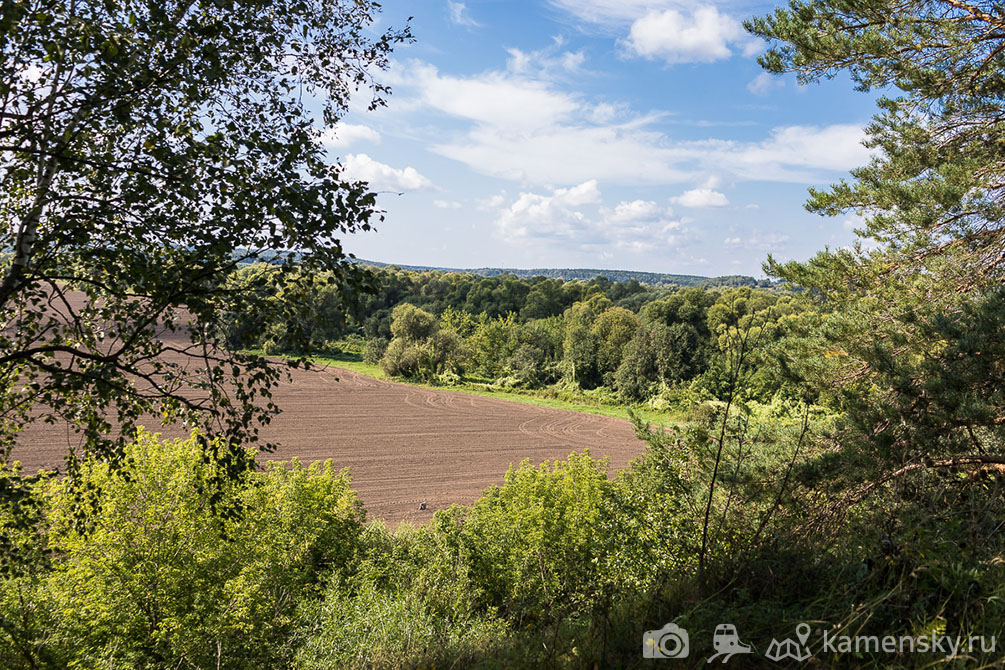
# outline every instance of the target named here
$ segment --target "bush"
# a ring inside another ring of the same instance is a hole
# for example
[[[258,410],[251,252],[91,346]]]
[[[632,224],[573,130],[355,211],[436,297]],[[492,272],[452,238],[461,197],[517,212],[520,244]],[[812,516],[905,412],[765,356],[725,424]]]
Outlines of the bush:
[[[419,373],[419,352],[416,346],[407,342],[399,336],[391,340],[380,362],[382,370],[390,376],[413,377]]]
[[[386,352],[389,344],[387,339],[380,337],[371,337],[366,339],[363,349],[362,357],[364,362],[371,365],[379,365]]]
[[[296,625],[298,606],[316,596],[319,575],[351,572],[359,550],[364,511],[350,487],[349,473],[337,471],[330,462],[303,466],[273,464],[263,473],[252,473],[238,480],[220,479],[213,466],[203,462],[196,438],[163,442],[143,431],[126,451],[127,465],[118,471],[96,461],[85,462],[77,485],[66,479],[48,481],[37,493],[44,502],[43,540],[52,562],[28,575],[4,579],[2,593],[33,596],[30,601],[9,597],[0,598],[0,618],[9,637],[27,642],[16,655],[0,651],[5,667],[105,667],[156,668],[183,667],[274,668],[291,662],[289,640]],[[85,524],[79,520],[82,498],[93,503]],[[240,513],[221,516],[223,510]]]
[[[448,546],[456,547],[469,566],[471,579],[483,596],[485,605],[498,611],[518,626],[531,622],[549,622],[580,609],[589,608],[599,596],[606,578],[602,562],[594,559],[604,556],[612,539],[608,533],[605,517],[613,499],[613,486],[606,476],[607,461],[595,461],[587,454],[572,453],[567,460],[535,466],[526,460],[517,468],[509,468],[503,485],[489,488],[470,510],[455,507],[448,512],[437,512],[436,528]]]
[[[366,552],[355,575],[329,582],[322,599],[311,601],[303,613],[303,625],[296,667],[321,670],[332,668],[370,667],[395,668],[464,666],[484,655],[483,647],[495,645],[506,636],[505,626],[498,618],[478,606],[479,594],[469,576],[466,562],[459,559],[456,549],[443,544],[443,535],[426,528],[415,529],[405,526],[390,534],[382,524],[374,524],[365,534]]]
[[[394,338],[401,338],[407,342],[417,342],[432,337],[438,328],[438,322],[435,316],[408,303],[401,303],[392,310],[392,320],[391,331]]]

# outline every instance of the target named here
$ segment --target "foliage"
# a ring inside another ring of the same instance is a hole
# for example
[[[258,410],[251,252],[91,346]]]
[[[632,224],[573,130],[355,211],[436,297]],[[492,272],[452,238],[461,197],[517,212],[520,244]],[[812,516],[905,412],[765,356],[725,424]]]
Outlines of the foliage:
[[[632,311],[619,307],[613,307],[599,315],[593,323],[591,330],[597,344],[597,361],[596,365],[598,373],[605,384],[610,386],[614,373],[621,363],[624,347],[632,338],[640,326],[640,319]]]
[[[118,471],[96,458],[85,462],[76,481],[0,470],[0,545],[10,557],[0,578],[0,662],[6,667],[374,667],[639,667],[639,634],[674,620],[693,631],[691,664],[704,667],[702,634],[729,620],[761,649],[794,621],[813,621],[833,635],[999,635],[1005,622],[1003,390],[1005,290],[1001,288],[998,131],[1002,57],[999,8],[956,2],[794,2],[749,26],[777,42],[762,60],[771,70],[797,70],[808,80],[848,68],[863,87],[898,85],[906,97],[883,102],[869,138],[882,152],[848,184],[815,195],[810,206],[821,211],[868,210],[867,230],[879,247],[822,252],[808,262],[767,265],[801,290],[787,294],[744,287],[661,290],[596,277],[588,282],[381,271],[359,315],[343,324],[341,307],[324,296],[342,277],[254,266],[228,278],[256,306],[317,304],[317,314],[300,313],[311,342],[363,333],[389,373],[453,382],[468,366],[500,386],[553,384],[547,392],[626,398],[686,408],[689,422],[668,428],[635,423],[647,449],[627,470],[608,477],[607,464],[580,453],[543,466],[524,461],[470,506],[438,511],[427,527],[369,525],[345,475],[329,465],[273,466],[210,486],[222,465],[202,456],[196,439],[162,444],[141,433]],[[955,659],[873,653],[826,655],[817,643],[818,661],[830,667],[928,667],[934,663],[1001,665],[1002,650],[976,650]],[[279,328],[272,314],[231,312],[225,328],[231,347],[262,335],[284,349],[306,340]],[[213,496],[223,496],[241,515],[219,516]]]
[[[408,343],[415,343],[429,338],[439,329],[435,316],[408,303],[403,303],[394,308],[392,315],[391,335]]]
[[[825,214],[854,211],[866,214],[861,233],[873,239],[872,247],[821,253],[806,263],[767,263],[769,271],[804,288],[819,308],[819,317],[796,323],[780,354],[783,369],[798,383],[825,397],[846,416],[834,458],[838,471],[853,481],[883,482],[921,470],[967,464],[976,472],[996,468],[1005,455],[999,448],[1005,406],[996,390],[1001,382],[999,359],[1003,222],[1000,131],[994,119],[1001,113],[1002,23],[997,6],[956,2],[800,3],[748,24],[754,31],[776,42],[761,62],[772,71],[797,71],[806,82],[846,69],[864,91],[876,87],[899,89],[901,96],[883,99],[867,133],[867,144],[877,150],[869,165],[853,172],[854,180],[814,194],[807,207]]]
[[[868,128],[866,144],[876,150],[869,165],[853,171],[854,183],[841,182],[829,191],[814,191],[808,207],[828,215],[850,210],[869,215],[861,230],[891,254],[886,269],[891,279],[922,271],[936,271],[947,253],[969,271],[952,284],[957,288],[1001,278],[1003,229],[1002,130],[998,121],[1003,110],[1005,60],[1001,47],[1004,21],[995,3],[948,0],[795,2],[771,15],[749,21],[748,29],[774,42],[759,61],[771,72],[796,72],[804,83],[846,71],[861,90],[898,88],[902,96],[881,98],[877,114]]]
[[[388,345],[380,361],[382,368],[388,375],[432,379],[443,373],[462,371],[466,357],[463,343],[455,331],[439,328],[439,323],[433,315],[407,303],[403,303],[395,308],[392,329],[394,337]]]
[[[23,427],[35,421],[62,419],[78,433],[82,449],[116,459],[143,414],[199,424],[224,458],[237,462],[275,411],[267,397],[280,372],[262,358],[230,353],[218,345],[225,314],[276,291],[276,276],[305,290],[281,301],[295,308],[317,301],[310,277],[323,270],[344,286],[361,286],[366,277],[344,256],[339,236],[370,227],[380,216],[365,183],[349,181],[326,158],[318,136],[348,109],[350,94],[362,87],[371,92],[370,107],[381,105],[388,89],[372,80],[395,44],[411,39],[409,29],[372,32],[379,6],[373,2],[345,3],[332,0],[263,2],[72,3],[56,2],[4,2],[0,22],[0,215],[5,223],[0,243],[10,253],[0,270],[0,350],[0,452],[11,449]],[[275,263],[279,272],[248,272],[235,295],[222,284],[240,263],[260,259]],[[298,344],[310,338],[308,320],[289,318],[282,340]],[[308,112],[304,94],[322,101],[323,112],[317,124]],[[274,316],[303,316],[302,309]]]
[[[200,667],[274,667],[290,662],[288,639],[296,626],[298,602],[315,597],[321,576],[350,570],[356,559],[365,513],[351,489],[347,471],[338,472],[329,461],[309,466],[273,464],[264,472],[229,481],[225,495],[248,512],[238,518],[222,519],[213,509],[206,486],[216,465],[204,461],[196,438],[163,442],[142,431],[126,451],[126,464],[116,471],[95,460],[84,461],[79,481],[51,479],[40,482],[33,491],[44,511],[35,539],[51,559],[47,569],[4,578],[0,608],[4,667],[91,667],[110,664],[131,667],[174,667],[188,663]],[[78,499],[75,488],[91,484],[93,512],[85,529],[76,524]]]
[[[343,289],[324,276],[316,277],[314,310],[300,317],[315,335],[312,341],[296,347],[285,334],[285,321],[275,320],[288,290],[280,284],[260,301],[267,309],[236,314],[226,327],[230,345],[294,354],[306,346],[346,352],[351,340],[371,343],[363,353],[372,364],[380,362],[389,376],[441,382],[490,384],[494,388],[540,389],[545,393],[579,393],[590,391],[677,412],[688,412],[691,404],[684,396],[721,397],[726,391],[718,328],[729,318],[732,325],[754,313],[770,309],[770,336],[762,338],[763,355],[788,332],[785,325],[811,306],[807,301],[748,288],[709,291],[701,288],[655,289],[632,283],[623,284],[598,278],[588,283],[506,277],[483,278],[438,272],[411,274],[388,268],[376,274],[377,293],[366,296],[361,310],[348,318],[337,304],[324,296]],[[746,389],[751,398],[767,401],[780,392],[796,398],[801,392],[764,364]],[[245,273],[271,271],[258,266],[236,272],[231,281],[240,282]]]
[[[574,453],[565,462],[545,463],[536,468],[526,460],[517,468],[510,467],[502,487],[490,487],[469,511],[455,508],[437,520],[437,528],[465,559],[470,567],[470,577],[479,587],[487,604],[519,626],[535,621],[559,618],[572,611],[590,606],[605,576],[603,565],[590,559],[606,551],[604,547],[611,539],[605,534],[604,517],[612,495],[612,487],[605,474],[606,464]]]

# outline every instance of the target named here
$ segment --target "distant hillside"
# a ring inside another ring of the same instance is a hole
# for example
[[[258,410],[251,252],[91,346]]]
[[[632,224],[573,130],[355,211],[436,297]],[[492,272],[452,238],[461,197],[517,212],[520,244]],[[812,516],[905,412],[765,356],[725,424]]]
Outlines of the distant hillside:
[[[434,271],[469,274],[486,277],[510,274],[520,278],[545,277],[551,279],[589,281],[599,276],[615,282],[628,282],[634,280],[640,283],[658,287],[683,286],[716,287],[733,287],[746,286],[764,288],[777,287],[778,283],[765,279],[759,280],[753,277],[744,275],[730,275],[711,277],[696,275],[673,274],[638,271],[578,268],[540,268],[528,269],[506,268],[455,268],[432,266],[396,264],[362,259],[356,259],[358,264],[380,268],[393,267],[412,272],[421,272]],[[263,257],[259,259],[268,262],[268,258]]]
[[[627,282],[633,280],[653,286],[754,286],[769,287],[773,285],[769,280],[758,280],[751,276],[735,275],[712,277],[693,275],[658,273],[637,271],[577,268],[569,269],[542,268],[526,269],[504,268],[456,268],[395,264],[359,259],[359,264],[377,267],[397,267],[403,270],[416,272],[433,271],[463,273],[481,276],[495,276],[503,274],[511,274],[521,278],[542,277],[565,280],[590,280],[600,276],[616,282]]]

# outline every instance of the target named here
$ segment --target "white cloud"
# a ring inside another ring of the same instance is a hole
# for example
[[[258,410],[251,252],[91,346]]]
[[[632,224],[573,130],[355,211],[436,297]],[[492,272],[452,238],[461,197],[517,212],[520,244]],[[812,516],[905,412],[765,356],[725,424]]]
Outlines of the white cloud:
[[[763,47],[761,42],[746,34],[738,20],[713,5],[690,0],[548,0],[552,6],[572,16],[586,28],[592,28],[606,34],[620,35],[622,43],[635,55],[651,58],[662,58],[669,63],[710,62],[729,57],[733,48],[739,48],[747,57],[755,54]],[[729,5],[748,13],[749,7],[741,3],[722,0],[717,6]]]
[[[625,44],[632,53],[650,59],[662,59],[668,63],[711,62],[728,58],[732,55],[731,45],[746,48],[750,40],[737,20],[720,12],[714,6],[700,5],[688,14],[674,9],[651,11],[633,22]]]
[[[588,101],[581,95],[560,90],[554,81],[542,78],[540,67],[533,68],[527,63],[514,63],[512,57],[509,69],[465,77],[444,75],[431,65],[417,61],[395,65],[389,83],[397,86],[396,103],[412,112],[422,108],[444,115],[440,136],[432,135],[429,149],[487,175],[541,187],[569,186],[593,179],[606,183],[633,185],[697,182],[708,174],[722,175],[730,180],[781,181],[812,184],[832,180],[834,171],[843,171],[866,163],[870,154],[859,144],[864,135],[861,126],[848,124],[823,127],[799,126],[776,128],[760,143],[715,139],[676,141],[657,128],[666,116],[658,112],[640,116],[622,103]]]
[[[539,184],[575,184],[591,178],[628,184],[681,182],[691,179],[691,172],[678,166],[686,157],[686,152],[667,145],[661,134],[640,129],[630,124],[599,126],[558,124],[534,132],[514,133],[496,127],[480,126],[461,138],[432,146],[433,151],[463,163],[482,173],[511,180]]]
[[[432,182],[412,167],[397,169],[374,160],[366,154],[350,154],[345,158],[344,167],[346,175],[350,178],[358,180],[367,181],[373,189],[405,192],[433,188]]]
[[[623,201],[617,205],[607,218],[609,221],[618,222],[629,222],[648,219],[659,215],[663,212],[655,201],[636,200],[634,201]],[[672,214],[672,210],[667,210],[667,215]]]
[[[755,230],[745,238],[739,236],[727,237],[722,241],[726,246],[733,247],[742,247],[746,250],[752,250],[772,252],[776,252],[784,248],[786,244],[790,239],[788,235],[767,231],[761,231]]]
[[[622,184],[663,184],[693,181],[703,173],[714,170],[742,180],[817,183],[828,180],[832,172],[848,170],[868,162],[869,152],[861,143],[864,133],[858,125],[838,125],[819,128],[799,126],[776,128],[768,139],[760,142],[736,142],[715,139],[674,143],[661,133],[632,122],[599,126],[584,122],[556,124],[529,132],[513,132],[489,125],[479,125],[462,136],[431,146],[434,152],[463,163],[484,174],[516,181],[540,184],[572,184],[594,179]]]
[[[591,121],[597,124],[607,124],[619,117],[627,116],[628,109],[626,105],[622,104],[613,104],[604,102],[592,106],[587,113],[587,118]]]
[[[476,208],[480,211],[489,211],[497,209],[505,202],[505,190],[502,194],[498,194],[485,198],[476,200]]]
[[[378,132],[367,126],[339,122],[333,127],[326,130],[321,134],[320,141],[327,148],[341,148],[349,146],[357,142],[364,141],[378,143],[382,137]]]
[[[678,7],[683,3],[673,0],[550,0],[551,5],[569,13],[582,21],[595,24],[628,23],[652,10],[664,8]]]
[[[637,252],[650,251],[678,245],[683,238],[685,219],[672,219],[673,209],[661,207],[654,201],[635,200],[621,202],[613,209],[601,208],[599,212],[601,226],[608,245]]]
[[[790,239],[789,235],[766,231],[755,231],[743,242],[744,248],[770,252],[776,252],[784,248]]]
[[[701,184],[700,188],[709,189],[715,189],[719,187],[722,181],[720,176],[716,174],[711,174]]]
[[[433,205],[438,208],[445,209],[459,209],[462,207],[462,203],[456,201],[434,200]]]
[[[824,127],[808,126],[788,126],[774,129],[768,139],[754,145],[731,145],[723,152],[726,159],[730,161],[736,173],[749,179],[807,182],[817,181],[811,175],[822,170],[843,171],[868,163],[870,151],[861,144],[866,134],[861,126],[852,124],[839,124]]]
[[[526,76],[530,75],[538,78],[551,79],[559,75],[574,73],[581,71],[585,58],[583,51],[560,51],[561,42],[559,41],[549,48],[532,51],[525,51],[515,48],[506,49],[510,56],[507,62],[507,70],[514,75]]]
[[[498,228],[503,237],[509,240],[533,238],[563,238],[571,241],[581,236],[587,216],[579,209],[584,205],[600,203],[600,194],[596,180],[591,180],[574,187],[557,189],[547,196],[531,193],[522,193],[512,205],[502,211],[497,221]]]
[[[479,27],[481,24],[474,20],[468,13],[465,3],[448,0],[447,5],[450,18],[453,24],[470,27]]]
[[[782,79],[767,72],[762,72],[747,84],[747,90],[755,95],[762,96],[766,96],[771,90],[784,87],[785,83]]]
[[[709,188],[696,188],[685,192],[679,196],[672,198],[671,201],[684,207],[697,208],[724,207],[729,205],[729,199],[722,193]]]
[[[554,189],[548,194],[524,192],[510,205],[500,210],[496,221],[497,231],[500,237],[512,243],[543,242],[558,245],[565,249],[592,250],[616,248],[634,252],[644,252],[678,245],[682,238],[684,221],[671,219],[672,211],[649,200],[622,201],[613,208],[604,206],[596,180],[590,180],[569,188]]]
[[[576,96],[554,90],[547,82],[516,76],[510,73],[490,72],[474,77],[458,77],[440,74],[434,66],[425,63],[413,62],[403,69],[390,73],[388,82],[413,87],[422,103],[449,115],[496,127],[525,130],[549,126],[569,118],[582,105]]]

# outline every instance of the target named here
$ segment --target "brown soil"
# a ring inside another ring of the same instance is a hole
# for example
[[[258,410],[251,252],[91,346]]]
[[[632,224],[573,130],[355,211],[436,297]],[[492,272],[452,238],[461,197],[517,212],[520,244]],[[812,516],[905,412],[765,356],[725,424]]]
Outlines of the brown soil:
[[[282,444],[276,453],[263,455],[263,460],[286,460],[295,457],[306,463],[329,458],[351,470],[355,486],[371,517],[394,523],[406,520],[418,523],[428,520],[436,510],[454,503],[470,504],[486,486],[501,482],[508,465],[527,459],[534,463],[564,458],[571,452],[589,449],[594,457],[609,456],[612,470],[624,468],[644,447],[627,421],[440,390],[430,390],[374,379],[343,369],[294,370],[292,383],[284,383],[274,391],[274,400],[284,411],[263,433],[263,439]],[[22,461],[28,470],[61,466],[68,447],[77,441],[66,425],[35,425],[23,433],[12,458]],[[171,436],[183,435],[179,428],[162,431]]]

